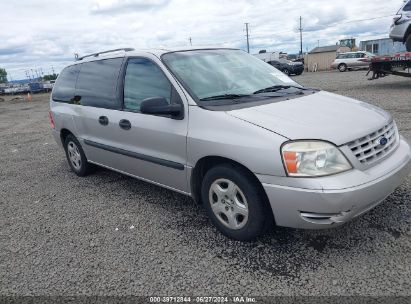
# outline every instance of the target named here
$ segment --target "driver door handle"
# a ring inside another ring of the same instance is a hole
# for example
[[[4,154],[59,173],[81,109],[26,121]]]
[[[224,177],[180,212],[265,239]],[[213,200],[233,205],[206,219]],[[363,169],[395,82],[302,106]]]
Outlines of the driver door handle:
[[[125,129],[123,130],[127,130],[131,129],[131,124],[129,120],[123,119],[121,120],[120,120],[119,124],[120,128]]]

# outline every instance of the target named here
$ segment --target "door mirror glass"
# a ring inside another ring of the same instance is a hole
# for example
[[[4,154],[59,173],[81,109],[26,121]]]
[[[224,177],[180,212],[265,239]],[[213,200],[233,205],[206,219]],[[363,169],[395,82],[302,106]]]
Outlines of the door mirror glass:
[[[145,114],[158,115],[169,115],[173,118],[177,119],[182,117],[183,111],[183,107],[180,103],[174,104],[170,104],[165,98],[161,97],[155,97],[149,98],[143,100],[140,105],[140,112]]]

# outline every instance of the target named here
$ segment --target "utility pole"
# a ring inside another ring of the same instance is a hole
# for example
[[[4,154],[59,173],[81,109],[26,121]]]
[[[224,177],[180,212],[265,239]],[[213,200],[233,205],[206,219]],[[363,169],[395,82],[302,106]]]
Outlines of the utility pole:
[[[303,53],[302,40],[302,30],[303,32],[302,23],[302,18],[300,15],[300,26],[298,30],[300,31],[300,54],[302,57]]]
[[[51,68],[52,70],[53,76],[55,74],[53,65]]]
[[[192,39],[193,38],[189,37],[190,46],[192,46]]]
[[[246,28],[246,32],[247,46],[247,52],[250,53],[249,44],[249,23],[245,23]]]

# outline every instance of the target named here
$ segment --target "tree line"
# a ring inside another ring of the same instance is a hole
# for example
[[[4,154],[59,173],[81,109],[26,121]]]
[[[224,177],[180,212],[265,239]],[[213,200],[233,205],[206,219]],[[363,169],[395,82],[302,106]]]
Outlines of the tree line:
[[[4,68],[0,68],[0,83],[6,83],[8,82],[7,77],[7,73],[5,69]]]
[[[0,68],[0,84],[3,83],[8,83],[7,72],[4,68]],[[45,75],[42,77],[43,81],[57,80],[58,74],[54,73],[53,74]]]

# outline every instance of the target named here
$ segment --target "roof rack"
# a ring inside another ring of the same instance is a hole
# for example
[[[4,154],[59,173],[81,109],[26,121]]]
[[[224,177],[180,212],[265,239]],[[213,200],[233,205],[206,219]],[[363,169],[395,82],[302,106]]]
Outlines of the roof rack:
[[[117,49],[109,50],[106,51],[95,53],[87,55],[80,57],[78,57],[78,54],[75,54],[75,60],[77,61],[85,59],[83,58],[94,57],[98,57],[99,55],[113,52],[120,51],[124,51],[126,52],[136,50],[133,48],[121,48]]]

